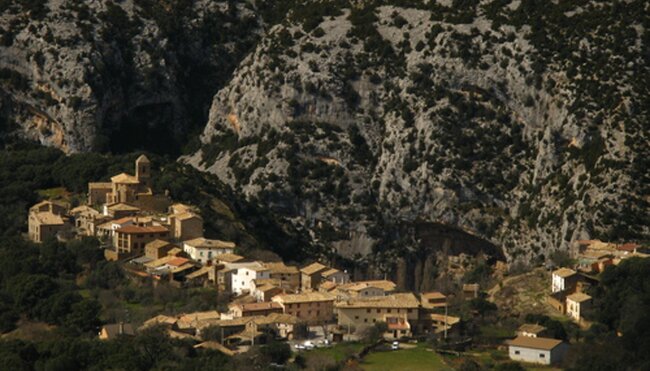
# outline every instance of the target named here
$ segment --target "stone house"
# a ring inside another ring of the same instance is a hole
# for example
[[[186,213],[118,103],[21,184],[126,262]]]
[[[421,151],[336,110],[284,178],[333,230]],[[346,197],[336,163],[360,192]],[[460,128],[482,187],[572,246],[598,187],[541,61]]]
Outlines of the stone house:
[[[334,317],[334,304],[335,296],[331,294],[318,292],[304,292],[299,294],[281,294],[273,297],[272,301],[279,303],[282,307],[284,313],[294,316],[302,320],[312,324],[325,323],[332,321]]]
[[[338,319],[338,325],[344,327],[353,327],[357,329],[365,327],[372,326],[378,322],[385,322],[388,326],[388,330],[384,337],[391,339],[397,339],[414,335],[412,329],[416,326],[419,319],[419,313],[418,309],[420,305],[419,301],[413,293],[399,293],[385,296],[349,299],[335,303],[335,309]]]

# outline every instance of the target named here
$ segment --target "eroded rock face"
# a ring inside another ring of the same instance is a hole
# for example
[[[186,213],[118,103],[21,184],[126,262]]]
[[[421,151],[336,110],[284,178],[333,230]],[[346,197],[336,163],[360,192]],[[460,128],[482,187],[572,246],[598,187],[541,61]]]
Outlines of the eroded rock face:
[[[647,88],[640,81],[648,82],[648,32],[638,25],[649,20],[637,10],[648,5],[637,1],[624,6],[621,15],[612,15],[607,31],[588,26],[595,15],[608,17],[609,7],[553,5],[544,17],[520,4],[476,6],[463,12],[434,2],[414,10],[390,6],[350,10],[324,17],[318,27],[294,22],[275,26],[240,65],[229,83],[214,96],[200,151],[184,160],[201,169],[214,173],[246,197],[263,202],[288,221],[307,228],[314,242],[326,248],[352,250],[358,259],[374,251],[373,259],[387,259],[419,250],[414,233],[396,225],[421,221],[454,226],[503,248],[507,260],[530,262],[534,257],[547,258],[555,249],[567,250],[573,240],[596,236],[609,239],[648,237],[647,184],[643,156],[648,157]]]
[[[207,1],[167,3],[135,0],[118,2],[49,0],[40,7],[39,2],[9,3],[0,13],[0,71],[0,87],[8,101],[7,120],[27,137],[69,152],[110,149],[114,151],[145,149],[171,154],[193,127],[204,124],[209,100],[227,78],[243,54],[256,39],[259,28],[255,14],[241,5]]]

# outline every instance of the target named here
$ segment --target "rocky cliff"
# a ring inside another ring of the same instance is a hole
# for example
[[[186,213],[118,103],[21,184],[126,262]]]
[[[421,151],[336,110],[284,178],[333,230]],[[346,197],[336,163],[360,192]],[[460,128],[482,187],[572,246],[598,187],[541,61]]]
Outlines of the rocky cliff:
[[[162,153],[176,153],[190,133],[204,126],[211,97],[227,80],[239,61],[252,46],[259,31],[258,17],[243,5],[230,2],[133,0],[120,2],[52,0],[48,1],[0,1],[0,104],[6,129],[71,152],[98,150],[123,151],[137,149],[147,149]]]
[[[341,1],[314,2],[309,10],[295,9],[284,22],[272,28],[238,67],[228,85],[215,94],[199,152],[184,159],[200,169],[214,173],[249,199],[258,201],[294,224],[304,226],[316,245],[355,261],[369,255],[375,262],[387,262],[428,249],[441,249],[445,238],[434,238],[427,244],[413,225],[431,225],[425,234],[442,236],[439,226],[456,228],[486,243],[502,248],[507,260],[529,262],[569,248],[572,241],[596,236],[608,240],[648,238],[648,191],[650,47],[650,7],[645,1],[614,2],[461,1],[448,1],[407,1],[355,2],[353,6]]]

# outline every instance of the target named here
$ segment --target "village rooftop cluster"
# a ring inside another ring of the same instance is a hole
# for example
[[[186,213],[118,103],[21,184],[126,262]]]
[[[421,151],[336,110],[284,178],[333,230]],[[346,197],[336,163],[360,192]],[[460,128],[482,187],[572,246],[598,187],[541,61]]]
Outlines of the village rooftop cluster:
[[[175,203],[167,196],[154,194],[151,187],[151,163],[144,154],[135,161],[135,175],[121,173],[111,178],[111,182],[88,184],[87,204],[70,209],[66,204],[55,201],[43,201],[31,207],[28,218],[30,240],[39,243],[54,237],[65,240],[82,236],[93,236],[101,240],[106,260],[119,261],[129,274],[168,283],[179,288],[194,287],[211,287],[217,292],[231,295],[227,313],[215,311],[182,314],[173,316],[159,315],[146,321],[141,328],[157,325],[163,326],[171,337],[196,340],[196,348],[214,349],[230,355],[246,351],[250,346],[264,341],[264,335],[269,333],[286,340],[303,339],[302,328],[325,343],[358,339],[362,330],[380,323],[386,324],[383,338],[391,341],[426,335],[445,337],[459,329],[463,319],[448,314],[449,297],[438,291],[424,293],[400,292],[394,282],[387,280],[353,281],[346,271],[318,262],[299,267],[276,261],[257,261],[237,254],[238,248],[234,242],[205,238],[203,227],[203,219],[197,208],[190,205]],[[552,274],[548,304],[581,325],[587,325],[582,315],[592,301],[585,288],[599,283],[595,275],[607,266],[632,256],[648,256],[635,245],[616,246],[595,241],[581,241],[576,267],[556,269]],[[562,341],[545,337],[545,327],[530,322],[520,327],[516,338],[507,342],[510,359],[532,363],[553,364],[561,361],[570,345]],[[129,322],[104,325],[98,335],[102,339],[133,335],[136,329]],[[480,294],[480,285],[470,283],[462,286],[461,300],[477,299]],[[216,325],[221,331],[221,342],[205,341],[204,330]],[[301,349],[305,345],[293,344]]]

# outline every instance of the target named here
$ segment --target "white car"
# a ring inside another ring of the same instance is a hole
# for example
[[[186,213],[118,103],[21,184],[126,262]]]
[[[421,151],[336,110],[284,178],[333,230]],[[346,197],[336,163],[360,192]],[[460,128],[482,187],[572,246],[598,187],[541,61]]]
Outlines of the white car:
[[[310,341],[305,341],[303,345],[303,349],[307,350],[311,350],[315,348],[315,345]]]
[[[295,344],[294,347],[296,350],[303,350],[305,349],[304,345],[300,344]]]
[[[397,341],[393,341],[391,345],[391,350],[398,350],[399,348],[399,342]]]

